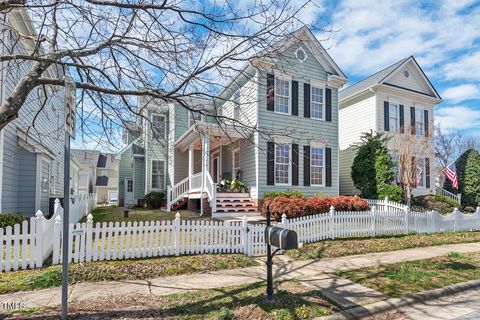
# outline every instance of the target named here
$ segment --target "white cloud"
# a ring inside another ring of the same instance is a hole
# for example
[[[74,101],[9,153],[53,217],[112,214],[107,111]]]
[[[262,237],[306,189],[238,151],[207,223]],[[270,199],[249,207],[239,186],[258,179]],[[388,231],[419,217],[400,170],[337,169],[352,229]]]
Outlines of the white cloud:
[[[476,129],[480,127],[480,109],[476,109],[463,106],[453,106],[449,107],[444,107],[436,111],[435,118],[435,123],[445,130],[453,129],[457,130],[472,129]]]
[[[464,79],[479,80],[480,68],[480,50],[472,54],[468,54],[461,57],[455,61],[447,64],[443,67],[443,73],[447,79]]]
[[[480,99],[480,90],[479,86],[472,84],[465,84],[449,88],[442,92],[442,97],[450,102],[456,103],[462,101],[472,99]]]
[[[432,7],[422,7],[421,3],[413,0],[381,1],[368,0],[364,1],[352,0],[345,0],[333,11],[332,22],[334,28],[339,30],[332,38],[326,46],[331,48],[331,54],[340,66],[351,73],[364,76],[375,72],[403,58],[413,54],[419,61],[425,71],[431,74],[443,77],[442,70],[436,66],[448,62],[453,54],[472,46],[480,39],[480,19],[478,19],[479,9],[464,10],[459,15],[459,11],[469,6],[473,1],[469,0],[455,1],[455,5],[437,5],[441,2],[434,2]],[[476,62],[470,61],[472,65],[480,64],[480,58]]]

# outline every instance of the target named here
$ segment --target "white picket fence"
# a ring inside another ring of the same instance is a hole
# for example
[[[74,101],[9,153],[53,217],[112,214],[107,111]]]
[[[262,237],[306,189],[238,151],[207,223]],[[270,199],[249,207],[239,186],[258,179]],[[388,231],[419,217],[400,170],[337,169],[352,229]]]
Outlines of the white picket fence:
[[[248,224],[246,217],[241,221],[218,221],[182,220],[177,212],[176,219],[165,221],[137,222],[94,223],[92,216],[88,214],[86,223],[71,223],[69,227],[69,243],[68,254],[70,263],[155,257],[217,253],[240,253],[248,255],[263,254],[267,251],[264,239],[265,224]],[[372,237],[380,235],[391,235],[412,233],[428,233],[480,229],[480,208],[473,214],[462,214],[456,209],[451,214],[443,216],[436,212],[415,212],[404,206],[387,200],[371,200],[371,209],[367,211],[351,212],[338,212],[332,207],[328,213],[289,219],[284,215],[278,225],[297,231],[299,242],[308,243],[330,239],[352,237]],[[52,264],[61,264],[62,252],[62,222],[63,210],[57,201],[54,219],[46,220],[41,214],[20,226],[6,228],[5,235],[1,229],[0,236],[3,243],[0,265],[4,271],[41,267],[46,254],[48,256],[53,248]]]
[[[57,198],[54,205],[54,214],[50,219],[45,218],[42,211],[38,210],[34,217],[24,221],[20,224],[16,224],[12,227],[8,226],[4,229],[0,227],[0,272],[16,271],[20,269],[35,268],[42,267],[44,261],[49,257],[52,252],[56,242],[54,230],[56,221],[61,221],[63,216],[63,209]],[[69,221],[79,221],[82,217],[90,212],[96,205],[95,198],[95,194],[79,196],[70,203],[70,216]]]

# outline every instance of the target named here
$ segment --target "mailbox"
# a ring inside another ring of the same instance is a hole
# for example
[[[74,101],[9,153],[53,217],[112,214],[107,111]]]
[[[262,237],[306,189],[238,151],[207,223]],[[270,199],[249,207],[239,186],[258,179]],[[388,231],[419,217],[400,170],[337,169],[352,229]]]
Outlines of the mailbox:
[[[283,250],[298,249],[298,243],[297,236],[296,232],[292,230],[279,227],[271,226],[267,226],[265,230],[265,239],[266,243],[270,245],[278,248]]]

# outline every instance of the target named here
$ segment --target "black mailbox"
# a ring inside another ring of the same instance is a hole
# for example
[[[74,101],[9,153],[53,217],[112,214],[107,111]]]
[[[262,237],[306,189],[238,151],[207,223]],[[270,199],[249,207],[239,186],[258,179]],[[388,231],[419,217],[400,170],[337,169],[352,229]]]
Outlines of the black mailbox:
[[[271,226],[267,226],[265,230],[265,239],[266,243],[272,246],[279,248],[283,250],[298,249],[298,241],[296,232],[292,230],[279,227]]]

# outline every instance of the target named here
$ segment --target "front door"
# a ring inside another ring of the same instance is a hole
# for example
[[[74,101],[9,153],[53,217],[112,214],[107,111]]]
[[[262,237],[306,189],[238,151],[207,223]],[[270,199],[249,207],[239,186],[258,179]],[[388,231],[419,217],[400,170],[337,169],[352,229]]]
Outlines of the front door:
[[[133,192],[133,179],[131,178],[126,178],[125,181],[125,205],[135,205],[134,201]]]
[[[212,155],[211,166],[211,174],[212,178],[215,183],[218,183],[220,179],[220,160],[219,153],[216,153]]]

